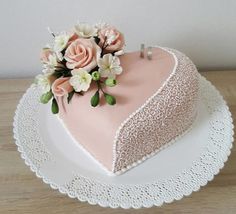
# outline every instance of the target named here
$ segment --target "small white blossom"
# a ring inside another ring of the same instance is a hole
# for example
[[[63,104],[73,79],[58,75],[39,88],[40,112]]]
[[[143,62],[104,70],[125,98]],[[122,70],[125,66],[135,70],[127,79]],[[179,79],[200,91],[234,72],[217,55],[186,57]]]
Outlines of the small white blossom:
[[[112,56],[112,54],[105,54],[103,57],[103,58],[98,59],[99,73],[100,71],[101,77],[106,77],[115,79],[116,75],[118,75],[122,73],[122,67],[120,65],[120,61],[118,57],[116,56]]]
[[[107,37],[106,43],[107,41],[108,46],[109,45],[114,41],[115,41],[116,37],[116,35],[114,31],[112,30],[108,30],[105,32],[105,36]]]
[[[56,55],[59,61],[63,61],[64,57],[62,53],[60,52],[55,52]]]
[[[58,62],[57,61],[57,56],[55,54],[51,54],[50,56],[49,54],[48,60],[49,58],[48,64],[49,66],[55,68],[53,67],[57,66]]]
[[[97,29],[93,26],[86,23],[80,23],[78,24],[74,27],[75,34],[76,33],[79,37],[88,38],[98,35],[97,34]]]
[[[123,49],[114,53],[115,56],[120,56],[124,54],[124,50]]]
[[[99,22],[96,24],[95,23],[95,27],[99,30],[100,30],[109,26],[110,25],[104,22],[101,21]]]
[[[54,69],[53,68],[45,67],[44,69],[43,67],[42,73],[47,74],[53,74],[54,73]]]
[[[81,68],[77,69],[72,70],[72,76],[69,81],[70,83],[73,87],[76,92],[85,91],[87,91],[89,89],[91,81],[92,81],[92,76],[85,70]]]
[[[41,87],[43,93],[48,93],[46,92],[50,91],[51,85],[49,78],[49,76],[52,74],[50,73],[43,73],[45,74],[40,74],[36,76],[36,84]]]
[[[57,53],[61,52],[66,46],[68,42],[70,37],[69,36],[69,35],[64,32],[60,34],[56,36],[55,35],[54,46],[54,51]]]
[[[43,71],[41,72],[45,73],[49,73],[51,74],[55,71],[55,67],[58,66],[58,59],[55,53],[53,53],[49,55],[47,61],[44,61],[43,64]]]
[[[50,54],[48,57],[48,62],[44,63],[43,68],[46,70],[54,71],[55,67],[59,64],[58,63],[56,54]]]

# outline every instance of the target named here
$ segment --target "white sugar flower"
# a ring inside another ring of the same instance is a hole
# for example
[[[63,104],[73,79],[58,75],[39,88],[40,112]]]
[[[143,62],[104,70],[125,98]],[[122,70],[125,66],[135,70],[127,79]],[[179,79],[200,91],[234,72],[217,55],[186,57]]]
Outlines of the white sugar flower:
[[[51,73],[43,73],[45,74],[41,74],[37,75],[35,81],[36,79],[36,84],[41,87],[41,88],[43,92],[44,93],[48,93],[46,92],[50,91],[51,85],[49,77],[50,77]]]
[[[70,37],[69,36],[69,35],[64,32],[60,34],[56,36],[55,35],[54,46],[54,51],[57,53],[62,51],[66,46],[68,42]]]
[[[116,37],[116,35],[114,31],[115,30],[108,30],[105,32],[105,36],[107,37],[106,43],[107,41],[108,46],[109,45],[114,41],[115,41]]]
[[[120,56],[124,54],[124,50],[123,49],[114,53],[115,56]]]
[[[56,55],[59,61],[63,61],[64,58],[62,53],[60,52],[55,52]]]
[[[58,65],[57,58],[56,54],[51,54],[50,56],[49,54],[48,61],[48,66],[52,68],[56,67]]]
[[[76,34],[80,37],[85,38],[89,38],[97,35],[97,29],[93,26],[86,23],[80,23],[76,25],[75,24],[74,30]]]
[[[48,71],[53,72],[56,66],[58,65],[57,56],[56,54],[50,54],[48,57],[48,61],[46,61],[43,65],[44,70],[43,71],[45,70]],[[47,73],[49,72],[45,72]]]
[[[120,61],[118,57],[116,56],[112,56],[112,54],[105,54],[103,57],[103,58],[98,59],[99,73],[100,71],[101,77],[106,77],[110,78],[115,79],[116,75],[118,75],[122,73],[122,67],[120,65]]]
[[[100,30],[109,26],[110,25],[104,22],[101,21],[99,22],[96,24],[95,23],[95,27],[99,30]]]
[[[85,70],[81,68],[77,69],[71,70],[72,76],[70,79],[70,83],[73,87],[76,92],[85,91],[87,91],[89,89],[91,81],[92,81],[92,76]]]
[[[54,73],[54,69],[49,67],[45,67],[42,71],[42,73],[46,74],[50,74],[50,75]]]
[[[48,60],[44,62],[43,67],[43,73],[48,73],[52,74],[55,70],[55,67],[58,66],[58,62],[57,59],[58,59],[55,53],[51,54],[50,54],[47,59]]]

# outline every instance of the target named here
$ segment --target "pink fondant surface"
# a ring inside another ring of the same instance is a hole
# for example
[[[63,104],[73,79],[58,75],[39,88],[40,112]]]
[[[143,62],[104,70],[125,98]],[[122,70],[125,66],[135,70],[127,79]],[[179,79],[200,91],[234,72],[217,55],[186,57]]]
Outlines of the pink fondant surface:
[[[83,95],[84,96],[74,95],[74,96],[70,104],[67,104],[65,97],[64,98],[58,97],[60,113],[60,117],[74,138],[96,159],[105,166],[108,170],[112,170],[113,150],[113,143],[116,132],[122,122],[132,113],[136,110],[151,96],[159,89],[172,72],[175,65],[175,60],[171,54],[159,48],[155,48],[153,51],[153,59],[149,60],[146,58],[140,58],[138,52],[127,53],[120,57],[123,73],[117,77],[118,85],[112,88],[104,88],[107,92],[115,96],[117,100],[117,104],[114,106],[107,105],[103,99],[99,107],[94,108],[90,106],[90,99],[97,89],[94,87]]]

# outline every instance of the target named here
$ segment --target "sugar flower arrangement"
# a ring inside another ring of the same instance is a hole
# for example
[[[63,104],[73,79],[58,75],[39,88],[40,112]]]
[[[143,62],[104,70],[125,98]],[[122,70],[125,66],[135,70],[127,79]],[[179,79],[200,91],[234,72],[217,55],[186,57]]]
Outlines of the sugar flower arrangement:
[[[90,25],[86,23],[80,23],[75,25],[72,31],[68,32],[62,32],[58,34],[51,33],[54,39],[52,47],[43,48],[40,58],[43,65],[42,74],[39,74],[36,78],[36,84],[42,88],[43,93],[40,98],[40,101],[45,104],[52,100],[52,112],[55,114],[59,112],[57,101],[57,97],[66,96],[68,104],[74,95],[82,95],[90,88],[91,84],[95,84],[97,88],[96,92],[91,98],[91,106],[95,107],[99,104],[101,95],[103,95],[107,103],[111,105],[117,104],[115,97],[105,92],[104,86],[112,87],[116,85],[116,75],[122,74],[122,68],[120,64],[119,55],[123,54],[123,49],[125,44],[123,34],[114,27],[107,24]]]

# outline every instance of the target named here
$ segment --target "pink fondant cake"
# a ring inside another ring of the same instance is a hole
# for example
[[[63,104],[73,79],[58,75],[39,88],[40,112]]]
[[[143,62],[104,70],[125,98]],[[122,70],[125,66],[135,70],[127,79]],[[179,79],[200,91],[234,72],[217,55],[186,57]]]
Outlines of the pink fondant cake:
[[[114,88],[105,88],[110,93],[116,95],[117,99],[117,104],[111,107],[101,101],[99,108],[88,107],[89,100],[96,90],[94,85],[85,95],[74,97],[68,105],[66,97],[57,97],[57,101],[60,109],[59,116],[73,137],[84,149],[110,172],[117,174],[124,172],[128,169],[140,163],[147,158],[155,154],[167,145],[174,139],[186,131],[192,124],[196,116],[197,111],[198,89],[198,73],[193,63],[183,54],[177,51],[163,48],[154,48],[152,60],[139,57],[139,52],[126,53],[120,57],[121,64],[123,68],[123,74],[116,79],[120,83]]]
[[[179,136],[186,132],[194,122],[197,112],[197,107],[199,86],[197,69],[188,57],[178,51],[159,47],[153,48],[149,47],[146,52],[142,44],[141,51],[124,53],[125,41],[123,34],[113,26],[103,23],[92,25],[85,23],[79,23],[71,30],[57,34],[50,31],[54,38],[53,45],[43,49],[40,57],[43,67],[42,73],[36,77],[36,83],[42,88],[41,102],[47,104],[50,100],[52,113],[57,114],[59,119],[78,145],[82,146],[98,163],[110,173],[119,174],[137,165],[172,143]]]

